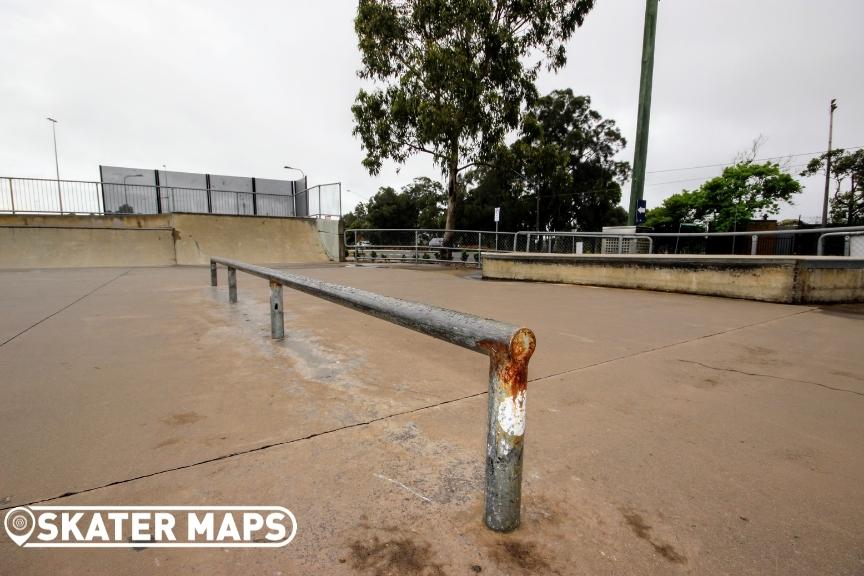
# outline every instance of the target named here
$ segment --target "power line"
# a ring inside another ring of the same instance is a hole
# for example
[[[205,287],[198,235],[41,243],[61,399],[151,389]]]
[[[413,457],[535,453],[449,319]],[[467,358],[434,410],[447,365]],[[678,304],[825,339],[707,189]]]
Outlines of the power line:
[[[701,177],[697,177],[686,179],[677,180],[646,184],[646,187],[656,186],[697,181],[705,181],[711,178],[709,177],[703,176]],[[789,170],[806,167],[809,164],[796,164],[788,167]]]
[[[671,172],[710,168],[730,166],[735,165],[737,162],[730,162],[728,163],[723,163],[686,167],[648,171],[647,174],[651,174]],[[813,152],[789,154],[771,157],[759,158],[752,160],[752,162],[758,162],[803,156],[821,154],[825,153],[825,150],[821,150]],[[855,146],[851,147],[845,147],[844,150],[855,150],[864,148],[864,146]]]

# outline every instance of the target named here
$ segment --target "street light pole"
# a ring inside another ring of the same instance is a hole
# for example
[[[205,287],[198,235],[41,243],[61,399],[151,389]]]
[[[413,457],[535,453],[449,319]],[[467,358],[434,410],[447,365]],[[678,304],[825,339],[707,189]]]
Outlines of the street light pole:
[[[832,99],[830,103],[829,116],[829,134],[825,181],[822,217],[822,223],[823,227],[828,225],[828,210],[829,200],[830,178],[832,162],[833,119],[834,112],[837,108],[836,99]]]
[[[62,216],[63,212],[62,196],[59,175],[59,165],[56,135],[56,126],[57,120],[49,117],[45,118],[51,122],[54,148],[55,162],[56,177],[58,194],[60,213]]]
[[[307,184],[308,184],[305,173],[302,169],[285,165],[283,169],[299,171],[302,175],[304,183],[304,187],[308,188]],[[296,202],[297,193],[294,189],[293,182],[292,183],[292,187],[293,195],[292,193],[294,215],[297,216],[297,200]],[[308,200],[308,196],[307,194],[306,202],[307,212],[308,212],[309,201]],[[320,211],[320,204],[319,206],[319,213]]]

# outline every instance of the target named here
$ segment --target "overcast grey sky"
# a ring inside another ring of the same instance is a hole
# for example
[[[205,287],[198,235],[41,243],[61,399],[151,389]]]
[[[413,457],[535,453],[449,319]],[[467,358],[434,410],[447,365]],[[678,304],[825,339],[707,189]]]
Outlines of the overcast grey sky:
[[[311,184],[342,180],[345,209],[370,196],[382,185],[401,185],[420,175],[441,176],[426,158],[414,159],[400,169],[390,164],[375,179],[364,172],[359,141],[353,137],[350,107],[360,83],[355,73],[360,62],[352,23],[357,2],[337,0],[315,2],[190,0],[125,1],[0,0],[0,176],[55,177],[49,116],[57,117],[61,179],[98,180],[98,164],[153,168],[272,178],[288,176],[281,167],[287,163],[305,169]],[[864,20],[864,0],[660,0],[646,197],[650,208],[683,187],[694,187],[721,168],[663,172],[655,171],[728,162],[760,134],[766,138],[760,157],[813,152],[827,147],[827,102],[838,98],[834,140],[837,147],[864,146],[864,127],[861,25]],[[592,97],[595,109],[618,122],[630,143],[635,131],[644,0],[601,0],[570,43],[566,69],[540,79],[541,92],[567,87]],[[818,216],[821,212],[822,181],[810,179],[795,206],[783,208],[782,216]],[[791,158],[796,174],[808,156]],[[620,156],[632,162],[632,144]]]

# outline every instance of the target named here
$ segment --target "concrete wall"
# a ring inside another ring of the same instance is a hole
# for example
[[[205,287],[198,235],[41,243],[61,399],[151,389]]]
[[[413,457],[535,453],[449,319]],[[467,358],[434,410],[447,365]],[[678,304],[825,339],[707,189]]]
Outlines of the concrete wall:
[[[220,256],[254,263],[327,262],[328,258],[319,240],[315,219],[246,217],[182,214],[173,214],[172,224],[175,231],[177,264],[208,264],[210,256]]]
[[[483,278],[525,280],[688,293],[787,303],[864,302],[864,260],[838,257],[750,257],[746,256],[602,255],[569,256],[532,254],[483,254]]]
[[[0,215],[0,268],[123,266],[207,265],[210,256],[220,256],[264,264],[328,261],[315,219],[247,217],[182,214],[163,215],[57,216]],[[328,232],[328,239],[335,235]]]
[[[344,227],[341,220],[325,219],[317,219],[316,224],[320,242],[329,258],[334,261],[340,262],[345,260],[344,235]]]

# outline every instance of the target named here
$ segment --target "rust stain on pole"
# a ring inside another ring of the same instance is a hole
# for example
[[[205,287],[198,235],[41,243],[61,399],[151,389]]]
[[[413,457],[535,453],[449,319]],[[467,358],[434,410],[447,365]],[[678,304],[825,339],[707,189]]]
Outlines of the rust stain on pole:
[[[513,334],[509,343],[494,341],[480,342],[488,350],[490,357],[487,442],[486,451],[485,507],[484,522],[488,528],[501,532],[509,532],[519,527],[521,519],[521,485],[526,415],[527,370],[529,361],[536,347],[536,339],[532,331],[522,328]]]

